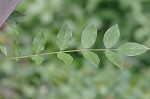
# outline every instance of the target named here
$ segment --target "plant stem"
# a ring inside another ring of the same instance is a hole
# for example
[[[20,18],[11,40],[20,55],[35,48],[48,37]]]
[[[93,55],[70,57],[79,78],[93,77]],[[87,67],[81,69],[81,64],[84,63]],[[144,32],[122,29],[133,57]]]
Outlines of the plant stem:
[[[81,49],[77,50],[70,50],[62,51],[52,52],[39,54],[30,55],[24,56],[18,56],[4,59],[0,59],[0,61],[9,60],[14,60],[19,59],[30,58],[34,56],[43,56],[56,54],[62,52],[67,53],[80,52],[88,50],[92,51],[96,51],[94,52],[99,51],[104,51],[107,49]],[[115,50],[115,51],[118,49],[108,49],[111,50]]]

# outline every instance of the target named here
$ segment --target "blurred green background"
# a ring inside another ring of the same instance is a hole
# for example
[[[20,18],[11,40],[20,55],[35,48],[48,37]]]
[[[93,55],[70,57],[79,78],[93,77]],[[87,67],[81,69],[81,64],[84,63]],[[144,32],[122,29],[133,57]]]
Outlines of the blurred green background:
[[[124,57],[124,71],[110,63],[105,57],[103,52],[98,52],[101,62],[97,69],[88,62],[83,57],[80,53],[70,53],[74,57],[74,61],[70,67],[68,67],[61,61],[57,59],[56,55],[45,56],[45,60],[43,64],[39,66],[35,65],[34,61],[27,59],[20,60],[19,62],[11,61],[0,61],[0,99],[150,99],[150,53],[149,51],[139,56],[133,57]],[[4,43],[9,51],[9,55],[12,55],[11,47],[11,43],[13,39],[17,39],[21,46],[21,55],[28,55],[33,54],[32,47],[32,42],[35,34],[41,32],[43,29],[47,38],[47,42],[45,50],[43,53],[46,52],[59,51],[56,42],[56,38],[60,28],[67,20],[73,33],[73,38],[70,45],[70,49],[77,49],[81,48],[80,40],[83,29],[90,23],[93,22],[95,23],[98,29],[98,34],[97,41],[93,48],[104,48],[103,41],[103,36],[106,30],[111,26],[118,23],[121,33],[121,37],[116,47],[128,41],[140,43],[150,47],[150,0],[22,0],[21,4],[16,9],[22,12],[26,15],[24,19],[15,26],[20,33],[18,38],[13,30],[8,26],[6,25],[4,30],[0,32],[0,42]],[[1,53],[0,58],[5,58]]]

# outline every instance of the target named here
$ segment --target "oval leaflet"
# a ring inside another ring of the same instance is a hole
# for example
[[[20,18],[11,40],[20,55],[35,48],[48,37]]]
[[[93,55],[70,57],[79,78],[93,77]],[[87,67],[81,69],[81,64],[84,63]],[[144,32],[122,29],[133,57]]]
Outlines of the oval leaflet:
[[[124,44],[119,47],[118,50],[121,54],[128,56],[135,56],[143,53],[147,51],[148,49],[149,51],[149,48],[143,45],[136,43],[130,42],[128,42]]]

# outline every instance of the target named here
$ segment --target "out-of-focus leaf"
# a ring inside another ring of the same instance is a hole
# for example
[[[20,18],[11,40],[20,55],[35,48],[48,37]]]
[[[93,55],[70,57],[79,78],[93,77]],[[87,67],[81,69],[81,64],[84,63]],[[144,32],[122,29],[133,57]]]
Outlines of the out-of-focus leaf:
[[[21,52],[20,47],[17,41],[15,40],[14,39],[12,46],[12,50],[15,56],[18,56],[20,53]]]
[[[36,55],[37,56],[32,56],[31,59],[35,61],[37,65],[40,65],[44,60],[44,58],[40,56]]]
[[[123,69],[123,60],[119,54],[110,50],[106,50],[105,53],[106,57],[114,64],[122,69]]]
[[[143,53],[149,49],[149,48],[143,45],[136,43],[130,42],[128,42],[124,44],[119,47],[118,50],[121,54],[128,56],[135,56]]]
[[[70,65],[73,61],[73,57],[71,55],[61,52],[59,53],[57,53],[58,60],[59,59],[63,61],[68,65]]]
[[[42,32],[38,34],[37,34],[34,39],[33,41],[32,48],[33,50],[36,54],[39,53],[44,50],[46,42],[46,38],[43,32]]]
[[[96,67],[98,67],[98,65],[100,62],[100,60],[98,56],[97,57],[97,53],[96,55],[95,53],[88,50],[83,50],[85,51],[82,51],[83,56],[89,61]]]
[[[9,20],[10,19],[14,19],[26,16],[21,12],[19,11],[14,10],[16,11],[13,11],[13,12],[8,19]]]
[[[108,29],[104,35],[103,41],[104,43],[104,45],[106,48],[110,48],[114,46],[117,42],[120,36],[120,31],[119,33],[118,25],[116,25]]]
[[[70,43],[72,35],[72,33],[70,29],[68,24],[66,23],[65,23],[60,30],[58,35],[57,38],[57,44],[60,50],[64,50],[68,48],[68,46]]]
[[[7,57],[7,50],[5,46],[1,44],[0,45],[0,49]]]
[[[14,24],[8,23],[13,30],[18,36],[19,34],[19,33],[13,25]]]
[[[82,34],[81,42],[84,48],[90,48],[95,42],[97,35],[97,30],[95,25],[93,24],[89,24],[91,25],[88,25],[85,29]]]
[[[12,24],[16,23],[16,21],[21,20],[25,15],[21,12],[15,10],[10,16],[7,20],[7,22],[11,23]]]

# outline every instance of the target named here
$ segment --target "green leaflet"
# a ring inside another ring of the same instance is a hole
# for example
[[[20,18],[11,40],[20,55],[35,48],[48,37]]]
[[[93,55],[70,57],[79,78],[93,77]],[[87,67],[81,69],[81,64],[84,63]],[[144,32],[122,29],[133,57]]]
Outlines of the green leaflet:
[[[44,50],[46,42],[46,38],[43,32],[38,34],[37,34],[34,39],[32,44],[32,48],[35,53],[37,54]]]
[[[7,50],[5,46],[1,44],[0,45],[0,49],[7,57]]]
[[[104,46],[107,48],[112,48],[117,42],[120,36],[120,31],[119,33],[118,25],[116,25],[108,29],[104,35],[103,42],[104,42]]]
[[[91,24],[87,26],[84,30],[82,34],[81,42],[84,48],[90,48],[95,42],[97,35],[97,30],[95,25],[93,24]]]
[[[59,59],[63,61],[65,62],[63,63],[67,63],[65,64],[70,65],[73,61],[73,57],[71,55],[61,52],[59,53],[57,53],[58,60]]]
[[[37,65],[40,65],[44,60],[44,58],[40,56],[36,55],[37,56],[32,56],[31,59],[35,61]]]
[[[20,33],[15,29],[16,28],[12,25],[15,24],[25,16],[24,14],[18,11],[14,11],[7,20],[8,23],[15,33],[18,35]]]
[[[110,50],[106,50],[105,53],[106,57],[115,65],[121,68],[122,70],[123,68],[123,60],[119,54]]]
[[[15,56],[18,56],[19,55],[21,51],[18,43],[16,40],[14,40],[12,46],[12,50]]]
[[[7,20],[8,23],[12,24],[17,23],[17,21],[21,20],[25,15],[21,12],[17,11],[14,11]]]
[[[70,29],[68,24],[66,23],[65,23],[60,30],[58,35],[57,38],[57,44],[60,50],[64,50],[67,49],[70,43],[72,37],[72,33]]]
[[[85,51],[82,51],[83,56],[89,61],[90,61],[97,69],[100,62],[100,59],[99,58],[95,53],[88,50],[83,50]]]
[[[130,42],[128,42],[124,44],[119,47],[118,50],[121,54],[128,56],[135,56],[143,53],[149,49],[149,48],[143,45],[136,43]]]
[[[9,25],[16,34],[19,35],[19,33],[13,25],[14,24],[8,23]]]
[[[26,16],[21,12],[19,11],[14,10],[16,11],[13,11],[13,12],[8,19],[9,20],[18,18]]]

